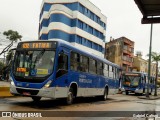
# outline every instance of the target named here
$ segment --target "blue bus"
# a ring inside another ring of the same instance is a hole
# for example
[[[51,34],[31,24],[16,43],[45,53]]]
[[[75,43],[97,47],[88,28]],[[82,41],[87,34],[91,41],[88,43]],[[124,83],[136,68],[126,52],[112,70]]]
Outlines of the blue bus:
[[[149,81],[149,93],[151,94],[155,88],[155,77],[151,76],[150,80],[148,80],[148,74],[139,72],[126,72],[128,73],[123,73],[122,76],[121,88],[122,92],[125,92],[127,96],[130,92],[137,94],[145,94],[147,91],[148,83]]]
[[[69,43],[64,41],[49,40],[45,41],[32,41],[20,42],[17,47],[14,58],[11,72],[10,77],[11,83],[10,92],[14,95],[29,96],[35,101],[39,101],[43,97],[55,99],[58,98],[65,98],[67,104],[72,104],[73,100],[77,97],[96,96],[100,96],[103,100],[107,99],[108,94],[114,94],[118,92],[119,84],[119,79],[120,67],[117,65],[97,56],[87,52],[79,49],[73,46]]]

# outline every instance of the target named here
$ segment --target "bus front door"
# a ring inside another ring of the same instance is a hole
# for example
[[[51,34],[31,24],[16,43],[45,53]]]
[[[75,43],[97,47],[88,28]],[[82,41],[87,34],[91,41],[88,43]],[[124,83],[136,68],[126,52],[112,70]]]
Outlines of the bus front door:
[[[60,53],[59,51],[58,58],[56,69],[56,79],[55,83],[56,81],[56,84],[57,88],[56,86],[55,96],[56,98],[60,98],[67,97],[68,91],[68,87],[65,86],[68,86],[68,59],[69,53],[62,51]]]

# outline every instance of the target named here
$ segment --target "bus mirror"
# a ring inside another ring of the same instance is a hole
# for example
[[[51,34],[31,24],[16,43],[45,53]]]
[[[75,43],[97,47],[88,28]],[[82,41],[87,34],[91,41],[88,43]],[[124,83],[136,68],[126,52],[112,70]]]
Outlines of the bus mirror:
[[[62,49],[59,54],[62,54],[63,56],[64,52]]]

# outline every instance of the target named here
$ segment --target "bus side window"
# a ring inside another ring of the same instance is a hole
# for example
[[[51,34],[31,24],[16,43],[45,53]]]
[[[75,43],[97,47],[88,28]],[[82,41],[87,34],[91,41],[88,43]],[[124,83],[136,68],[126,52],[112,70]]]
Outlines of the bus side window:
[[[67,73],[68,73],[68,56],[63,53],[60,53],[58,59],[58,64],[56,78],[57,78]]]
[[[109,65],[109,77],[112,78],[113,78],[114,74],[113,73],[113,67]]]
[[[103,63],[98,61],[97,64],[97,74],[99,75],[103,75]]]
[[[93,74],[97,74],[97,65],[96,60],[95,60],[91,58],[89,60],[89,73]]]
[[[80,64],[80,65],[82,69],[81,71],[84,72],[88,72],[89,68],[88,70],[89,59],[85,56],[81,55]]]
[[[104,67],[103,72],[105,77],[109,77],[109,65],[105,64],[104,63]]]
[[[78,59],[78,55],[79,57],[78,53],[72,52],[71,53],[70,66],[71,70],[77,71],[78,65],[79,64]]]

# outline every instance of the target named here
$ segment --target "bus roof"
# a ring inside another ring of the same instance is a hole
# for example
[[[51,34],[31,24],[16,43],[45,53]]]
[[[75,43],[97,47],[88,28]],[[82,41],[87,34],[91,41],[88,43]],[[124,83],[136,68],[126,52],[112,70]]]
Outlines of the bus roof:
[[[67,42],[63,40],[33,40],[29,41],[23,41],[19,43],[29,42],[33,42],[44,41],[42,42],[53,41],[58,42],[59,47],[60,46],[63,46],[69,48],[70,48],[76,52],[77,52],[91,58],[95,58],[93,59],[101,61],[104,63],[109,64],[115,67],[120,68],[120,66],[105,59],[92,53],[87,52],[81,49],[78,49],[74,46],[68,42]]]

